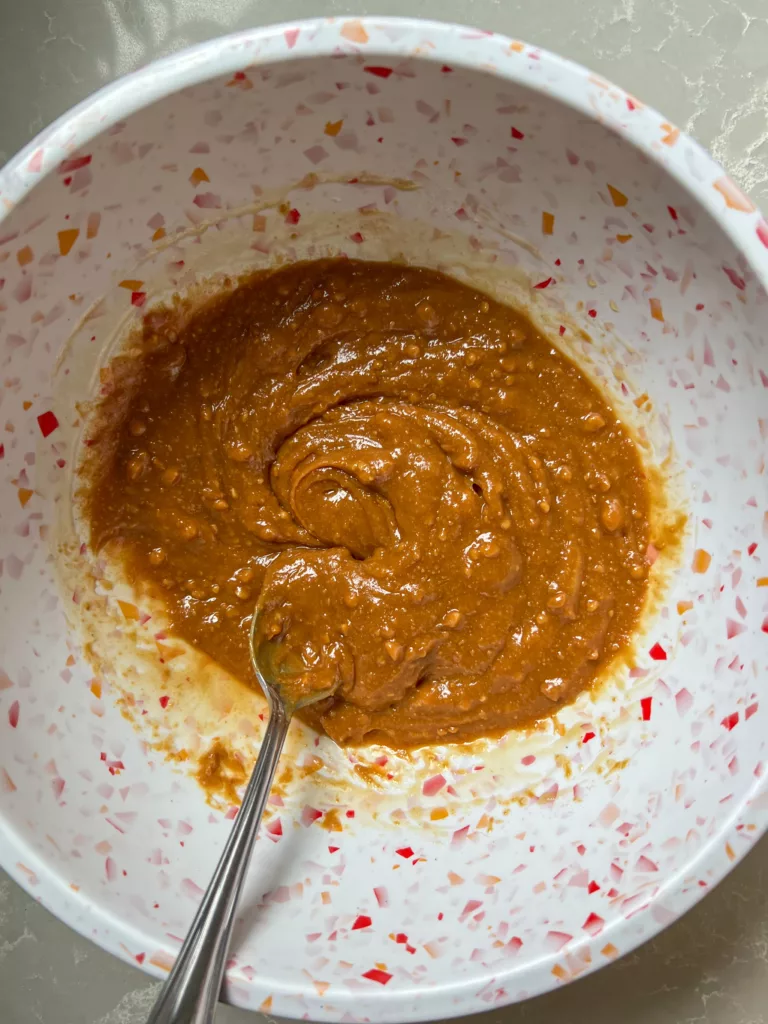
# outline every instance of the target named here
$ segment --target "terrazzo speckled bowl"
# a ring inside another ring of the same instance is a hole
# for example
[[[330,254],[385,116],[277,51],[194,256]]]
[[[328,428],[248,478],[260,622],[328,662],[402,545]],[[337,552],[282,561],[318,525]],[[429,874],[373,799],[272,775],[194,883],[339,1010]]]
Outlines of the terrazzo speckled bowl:
[[[724,875],[764,830],[768,814],[764,771],[768,704],[760,693],[768,652],[768,358],[765,338],[768,225],[706,154],[657,114],[589,72],[520,42],[451,25],[372,18],[320,21],[247,32],[172,56],[108,87],[46,130],[0,173],[0,863],[55,914],[110,951],[160,976],[171,961],[218,855],[234,808],[210,807],[183,764],[169,764],[152,744],[184,727],[203,750],[212,725],[145,679],[131,707],[132,671],[94,675],[77,625],[84,594],[59,579],[61,526],[71,505],[72,468],[82,437],[80,402],[95,395],[110,347],[157,299],[215,272],[328,253],[428,262],[524,305],[613,396],[689,519],[683,546],[659,587],[630,669],[535,733],[462,750],[389,759],[378,791],[355,781],[353,758],[299,731],[290,756],[301,765],[315,755],[324,766],[277,795],[256,850],[228,975],[227,998],[241,1005],[314,1020],[404,1021],[442,1018],[524,999],[608,963],[678,917]],[[166,650],[167,638],[147,614],[126,601],[110,609],[113,641]],[[256,703],[251,721],[222,706],[217,726],[239,734],[253,756],[261,726]]]

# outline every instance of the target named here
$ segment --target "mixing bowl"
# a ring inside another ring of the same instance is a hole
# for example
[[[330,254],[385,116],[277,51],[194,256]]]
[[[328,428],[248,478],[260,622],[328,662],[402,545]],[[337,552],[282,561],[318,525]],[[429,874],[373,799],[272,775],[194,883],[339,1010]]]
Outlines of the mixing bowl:
[[[711,888],[755,842],[768,820],[764,767],[768,706],[759,691],[768,651],[767,351],[765,336],[768,227],[746,197],[696,144],[633,97],[587,71],[521,42],[453,25],[371,18],[317,21],[250,31],[177,54],[107,87],[47,129],[0,173],[0,816],[0,862],[37,899],[83,935],[158,976],[168,970],[236,812],[236,785],[207,799],[193,775],[215,736],[226,735],[252,760],[262,725],[259,699],[173,641],[155,615],[104,579],[73,514],[74,468],[87,436],[88,402],[111,387],[108,357],[155,303],[176,293],[202,293],[243,269],[324,255],[403,260],[443,269],[525,309],[608,393],[633,431],[661,491],[678,543],[652,546],[652,599],[631,657],[594,691],[536,729],[452,750],[346,752],[297,728],[252,866],[228,973],[226,996],[238,1005],[318,1020],[436,1020],[527,998],[609,963],[675,919]]]

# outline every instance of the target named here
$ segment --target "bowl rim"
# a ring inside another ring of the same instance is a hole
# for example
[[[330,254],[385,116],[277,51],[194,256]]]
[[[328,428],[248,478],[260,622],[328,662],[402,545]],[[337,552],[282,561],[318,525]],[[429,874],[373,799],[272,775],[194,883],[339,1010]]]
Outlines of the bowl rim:
[[[742,205],[734,206],[710,184],[713,177],[723,180],[736,196],[742,195],[719,164],[694,140],[680,130],[676,146],[658,146],[658,128],[679,131],[655,110],[578,63],[498,33],[451,22],[417,18],[349,14],[331,18],[312,18],[257,27],[213,38],[154,61],[103,86],[49,124],[0,169],[0,224],[67,157],[121,120],[181,90],[238,71],[254,63],[251,46],[270,43],[275,48],[257,53],[256,62],[262,66],[337,55],[338,33],[320,31],[354,21],[368,32],[369,42],[348,52],[440,63],[495,76],[551,98],[597,122],[596,111],[573,84],[588,81],[626,100],[627,120],[599,118],[603,125],[672,176],[707,213],[746,259],[762,287],[768,292],[768,227],[757,206],[745,197]],[[21,887],[73,929],[122,960],[160,979],[167,975],[147,958],[140,966],[126,945],[145,946],[141,930],[120,920],[114,912],[72,891],[60,874],[19,835],[6,829],[0,832],[0,864]],[[768,807],[751,810],[750,821],[758,823],[753,842],[723,856],[715,851],[751,802],[768,787],[768,773],[756,781],[695,856],[670,877],[651,901],[632,916],[646,918],[643,934],[618,917],[601,932],[601,942],[621,935],[620,956],[638,948],[695,905],[713,886],[680,892],[682,876],[708,860],[713,884],[723,880],[768,829]],[[492,980],[499,981],[535,971],[538,983],[528,988],[527,997],[544,993],[559,985],[545,969],[562,957],[554,952],[538,960],[483,976],[422,989],[370,990],[378,1010],[374,1020],[396,1022],[446,1019],[484,1008],[465,1004],[457,1009],[452,999]],[[304,996],[319,1019],[337,1020],[360,999],[361,993],[333,994],[340,1011],[328,1013],[312,987],[263,981],[257,976],[251,984],[257,992]],[[518,60],[492,65],[459,47],[462,38],[482,39],[558,73],[555,81],[537,82]],[[679,897],[672,920],[659,921],[649,914],[654,904],[673,892]],[[433,47],[416,51],[395,35],[398,29],[429,36]],[[592,941],[587,934],[568,948],[571,953]],[[696,174],[684,155],[695,154]],[[593,962],[579,977],[603,966]],[[649,126],[656,132],[656,144],[650,139]],[[299,29],[293,43],[287,40]]]
[[[411,29],[429,33],[431,37],[482,38],[522,53],[534,54],[538,64],[556,69],[572,81],[585,79],[628,100],[632,120],[601,122],[670,174],[705,209],[747,259],[760,282],[768,292],[768,226],[756,204],[745,196],[720,164],[696,140],[667,120],[662,114],[611,81],[590,71],[586,66],[548,50],[492,31],[450,21],[392,16],[356,15],[352,13],[336,17],[300,19],[247,29],[218,36],[157,59],[108,83],[56,118],[0,168],[0,225],[24,197],[57,166],[63,154],[79,149],[119,121],[180,90],[241,69],[250,45],[287,38],[286,34],[298,31],[295,41],[282,50],[258,55],[259,65],[339,54],[335,48],[316,44],[317,31],[352,21],[375,33],[364,46],[365,52],[442,63],[443,59],[439,45],[417,52],[403,52],[399,42],[375,30]],[[494,66],[463,53],[451,53],[452,65],[491,74],[552,97],[595,122],[595,109],[562,81],[541,87],[534,78],[521,74],[516,62]],[[748,204],[737,219],[716,190],[703,187],[682,155],[683,144],[695,153],[701,169],[726,181]],[[679,141],[662,151],[650,143],[643,129],[650,124],[675,133]],[[45,147],[59,147],[57,160],[46,159]],[[363,47],[350,48],[349,54],[363,53]],[[110,104],[109,112],[99,114],[101,105]],[[72,128],[77,128],[77,142],[72,141]]]

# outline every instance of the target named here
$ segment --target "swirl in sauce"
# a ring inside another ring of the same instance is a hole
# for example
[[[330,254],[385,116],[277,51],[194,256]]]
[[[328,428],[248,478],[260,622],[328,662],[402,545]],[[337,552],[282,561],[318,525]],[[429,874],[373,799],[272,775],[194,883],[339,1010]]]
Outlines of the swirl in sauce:
[[[388,264],[325,260],[254,275],[192,314],[162,309],[146,315],[140,355],[113,362],[115,389],[102,405],[97,442],[105,454],[86,491],[92,543],[118,557],[136,585],[162,597],[174,630],[252,686],[247,634],[254,605],[260,600],[260,628],[289,651],[295,685],[318,689],[339,678],[338,694],[303,714],[341,744],[383,742],[398,748],[491,735],[547,715],[589,686],[630,639],[646,594],[650,496],[636,446],[596,388],[520,314],[437,272]]]

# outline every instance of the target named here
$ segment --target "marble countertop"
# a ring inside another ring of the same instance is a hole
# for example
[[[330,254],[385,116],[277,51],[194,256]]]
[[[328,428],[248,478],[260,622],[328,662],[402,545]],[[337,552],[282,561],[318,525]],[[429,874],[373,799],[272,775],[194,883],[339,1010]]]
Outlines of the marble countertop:
[[[707,147],[757,203],[768,209],[768,3],[763,0],[546,0],[525,4],[508,0],[422,0],[418,15],[485,26],[543,46],[585,65],[653,105]],[[412,0],[346,3],[331,0],[29,0],[22,4],[0,0],[0,164],[48,123],[97,88],[155,58],[213,36],[256,25],[322,15],[374,13],[407,16],[417,12]],[[463,1020],[497,1024],[557,1022],[569,1024],[761,1024],[768,1021],[768,839],[763,839],[740,866],[687,916],[631,955],[571,986],[518,1006]],[[5,1024],[144,1024],[158,987],[142,973],[112,958],[56,920],[0,872],[0,1016]],[[217,1017],[220,1024],[247,1024],[262,1019],[224,1006]]]

